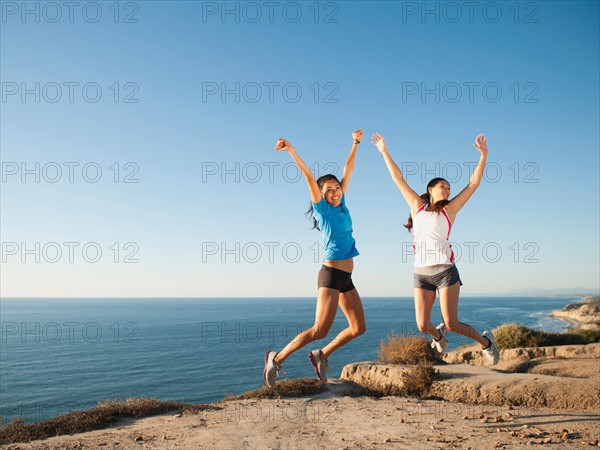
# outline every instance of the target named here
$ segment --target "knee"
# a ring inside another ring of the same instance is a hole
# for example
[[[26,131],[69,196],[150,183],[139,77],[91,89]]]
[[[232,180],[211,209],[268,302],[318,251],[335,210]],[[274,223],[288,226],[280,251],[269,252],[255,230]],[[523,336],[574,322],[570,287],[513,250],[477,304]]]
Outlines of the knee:
[[[428,328],[426,324],[426,323],[422,322],[424,323],[417,323],[418,329],[418,330],[423,333],[427,333],[428,332]]]
[[[366,324],[361,324],[357,326],[351,328],[352,337],[355,338],[365,333],[366,331]]]
[[[317,340],[324,339],[327,335],[329,331],[329,327],[326,327],[315,324],[310,330],[310,335],[312,339],[313,340]]]

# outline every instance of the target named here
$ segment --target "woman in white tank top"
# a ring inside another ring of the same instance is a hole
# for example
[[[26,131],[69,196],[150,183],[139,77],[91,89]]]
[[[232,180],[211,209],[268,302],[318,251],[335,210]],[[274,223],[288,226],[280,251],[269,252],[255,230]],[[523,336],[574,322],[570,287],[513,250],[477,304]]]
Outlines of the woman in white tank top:
[[[467,186],[457,195],[450,200],[450,184],[442,178],[435,178],[428,183],[426,193],[420,196],[408,186],[401,171],[389,155],[383,136],[377,133],[372,136],[372,142],[382,154],[391,176],[411,210],[407,226],[409,230],[414,229],[414,293],[416,320],[419,330],[433,337],[432,345],[440,354],[444,353],[448,345],[446,335],[450,331],[466,336],[478,342],[482,347],[483,353],[490,364],[496,364],[499,359],[499,351],[495,345],[492,333],[487,331],[481,334],[468,324],[460,322],[458,318],[458,304],[461,282],[454,260],[454,254],[449,239],[451,228],[457,214],[473,194],[481,182],[488,152],[485,134],[477,135],[474,145],[480,153],[480,160],[471,177]],[[444,322],[436,327],[430,321],[431,313],[436,295],[436,289],[439,293],[441,310]]]

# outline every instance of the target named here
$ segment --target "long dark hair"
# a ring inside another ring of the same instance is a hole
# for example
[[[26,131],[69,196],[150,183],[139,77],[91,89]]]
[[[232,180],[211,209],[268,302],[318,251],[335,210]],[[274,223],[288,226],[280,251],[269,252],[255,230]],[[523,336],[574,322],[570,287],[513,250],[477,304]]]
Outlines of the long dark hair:
[[[430,204],[431,198],[429,193],[429,189],[435,187],[438,183],[443,182],[449,183],[443,178],[437,178],[431,179],[427,185],[427,191],[420,196],[424,203],[428,204],[428,211],[438,213],[449,203],[449,200],[441,200],[432,205]],[[408,229],[409,233],[413,227],[413,219],[411,214],[409,214],[407,224],[403,225]]]
[[[316,182],[320,191],[322,190],[324,184],[328,181],[334,181],[341,185],[341,183],[335,175],[331,174],[327,174],[317,178]],[[317,224],[317,221],[314,216],[313,205],[311,201],[309,210],[304,214],[310,219],[308,220],[312,219],[313,224],[312,229],[316,229],[320,231],[320,229]]]

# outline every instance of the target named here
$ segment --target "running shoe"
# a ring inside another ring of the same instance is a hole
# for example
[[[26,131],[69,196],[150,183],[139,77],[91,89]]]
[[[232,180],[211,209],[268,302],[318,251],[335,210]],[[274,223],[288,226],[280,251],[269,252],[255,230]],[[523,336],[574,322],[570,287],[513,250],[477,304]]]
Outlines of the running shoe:
[[[448,332],[444,323],[441,323],[435,328],[440,332],[441,336],[439,340],[433,339],[431,345],[432,348],[436,349],[439,354],[443,355],[446,350],[448,346],[447,336]]]
[[[488,339],[490,343],[486,349],[485,347],[482,351],[488,362],[492,365],[494,365],[498,363],[500,355],[499,350],[495,344],[493,334],[489,331],[485,331],[482,335]]]
[[[265,365],[264,369],[263,376],[265,383],[269,388],[275,386],[277,376],[279,375],[279,371],[281,370],[281,366],[276,363],[274,359],[277,354],[278,353],[269,349],[265,354]]]
[[[326,371],[331,369],[330,368],[328,361],[321,358],[321,350],[313,350],[308,353],[309,359],[318,378],[323,382],[327,382]]]

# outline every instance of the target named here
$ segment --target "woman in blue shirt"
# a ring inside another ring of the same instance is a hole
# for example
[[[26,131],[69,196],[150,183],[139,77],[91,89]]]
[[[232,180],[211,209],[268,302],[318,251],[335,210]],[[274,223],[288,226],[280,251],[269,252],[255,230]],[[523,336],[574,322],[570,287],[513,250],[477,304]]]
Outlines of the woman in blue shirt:
[[[345,165],[341,183],[333,174],[325,175],[316,180],[312,172],[299,156],[290,142],[280,137],[275,147],[276,151],[287,151],[295,161],[307,182],[311,198],[311,208],[309,212],[313,217],[314,227],[321,231],[326,252],[326,256],[318,276],[318,292],[315,323],[312,327],[300,333],[280,352],[269,350],[265,355],[264,379],[267,386],[274,386],[281,365],[291,354],[317,339],[323,339],[328,333],[332,325],[339,305],[348,321],[348,327],[341,331],[334,340],[322,349],[310,351],[308,356],[318,378],[323,382],[327,381],[326,372],[329,368],[328,359],[333,352],[366,331],[364,312],[360,297],[352,282],[353,257],[359,256],[352,233],[352,223],[350,214],[345,204],[345,196],[354,168],[356,152],[363,134],[360,129],[352,134],[353,144]]]

